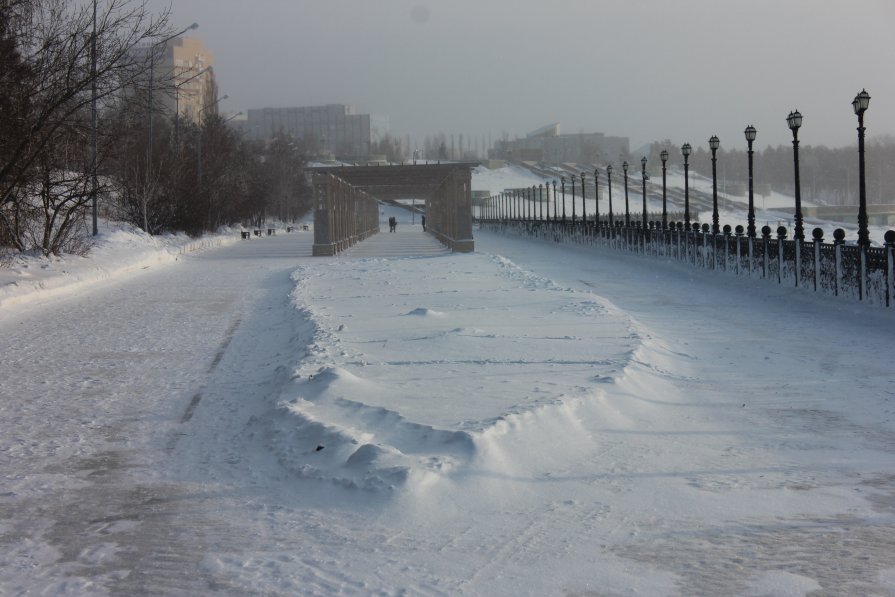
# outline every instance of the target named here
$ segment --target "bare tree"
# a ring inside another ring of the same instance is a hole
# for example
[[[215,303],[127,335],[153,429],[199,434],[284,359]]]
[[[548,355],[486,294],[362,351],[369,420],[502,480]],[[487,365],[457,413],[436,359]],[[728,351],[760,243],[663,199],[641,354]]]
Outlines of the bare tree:
[[[67,215],[68,211],[84,210],[89,201],[84,180],[91,175],[91,161],[72,160],[77,138],[86,148],[90,121],[83,117],[92,101],[91,90],[95,83],[98,101],[106,103],[138,83],[148,65],[135,48],[167,36],[167,13],[152,15],[142,0],[107,0],[101,1],[96,19],[96,54],[90,52],[95,29],[92,6],[73,3],[68,0],[0,0],[0,42],[3,46],[3,73],[7,102],[16,106],[0,114],[0,239],[19,250],[26,250],[38,237],[24,233],[35,225],[25,223],[25,216],[43,215],[42,228],[64,226],[77,219],[77,214]],[[39,235],[39,246],[45,253],[59,250],[58,233]],[[50,196],[57,198],[37,212],[33,208]],[[61,189],[70,190],[69,198],[61,201]],[[41,189],[42,195],[34,196],[35,189]]]

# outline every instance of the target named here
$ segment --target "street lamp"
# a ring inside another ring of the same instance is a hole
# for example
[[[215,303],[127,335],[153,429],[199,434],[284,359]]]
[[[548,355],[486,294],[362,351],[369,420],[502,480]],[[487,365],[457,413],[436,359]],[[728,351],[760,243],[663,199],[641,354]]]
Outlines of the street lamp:
[[[570,177],[571,179],[571,190],[572,196],[571,200],[572,208],[571,220],[574,227],[576,220],[576,210],[575,189],[575,185],[576,177],[573,173]]]
[[[794,238],[800,241],[804,240],[803,221],[801,207],[800,188],[799,167],[798,148],[799,144],[798,139],[798,130],[801,126],[803,117],[797,110],[788,115],[787,119],[788,125],[793,134],[794,168],[795,198],[795,229]]]
[[[757,132],[754,126],[750,125],[744,131],[748,146],[748,216],[747,235],[753,239],[756,235],[754,204],[753,169],[753,141],[755,140]]]
[[[201,194],[202,186],[202,177],[203,173],[202,164],[202,114],[207,110],[214,107],[223,100],[228,99],[229,95],[225,95],[213,102],[201,108],[197,114],[198,127],[197,150],[197,189]]]
[[[709,144],[712,154],[712,168],[713,190],[713,219],[712,232],[714,236],[720,233],[718,205],[717,188],[717,174],[716,161],[717,163],[716,152],[720,145],[720,141],[718,137],[714,135],[709,139]]]
[[[666,174],[666,165],[669,155],[667,150],[663,149],[660,154],[660,158],[662,162],[663,185],[662,198],[663,199],[662,206],[662,228],[667,230],[667,197]]]
[[[609,212],[609,223],[611,229],[614,224],[613,208],[612,203],[612,197],[611,174],[613,169],[611,164],[606,166],[607,176],[607,180]]]
[[[865,89],[854,97],[853,104],[854,111],[858,118],[859,124],[858,128],[859,152],[859,203],[858,226],[858,244],[865,247],[870,245],[868,226],[868,220],[866,200],[865,165],[865,152],[864,141],[865,137],[864,114],[869,105],[870,96]]]
[[[152,144],[153,140],[153,124],[154,68],[156,48],[160,45],[165,45],[169,41],[184,34],[188,31],[197,29],[199,25],[194,22],[188,27],[177,33],[152,44],[149,48],[149,74],[148,97],[148,134],[147,157],[147,188],[151,189]],[[143,202],[144,231],[149,234],[147,209],[148,198],[144,195]]]
[[[690,143],[684,143],[681,149],[682,154],[684,158],[685,180],[685,209],[684,216],[686,229],[689,230],[690,226],[689,195],[689,178],[688,171],[689,171],[688,160],[692,150]]]
[[[562,221],[565,225],[566,218],[566,214],[565,191],[565,177],[561,177],[561,183],[562,205]]]
[[[580,173],[581,181],[582,208],[582,222],[585,227],[587,223],[586,212],[586,206],[585,183],[585,172]]]
[[[642,193],[643,201],[642,210],[643,208],[642,217],[642,223],[644,231],[646,231],[648,227],[647,220],[646,189],[646,184],[648,177],[646,170],[647,159],[644,155],[641,160],[642,168]]]
[[[556,187],[557,185],[557,181],[553,179],[553,192],[554,210],[554,214],[553,216],[554,220],[558,219],[557,213],[557,207],[556,203],[557,191]]]
[[[598,180],[598,170],[596,167],[594,170],[595,202],[595,228],[599,229],[599,203]]]
[[[179,148],[179,91],[182,86],[191,81],[208,72],[211,67],[206,67],[195,74],[177,84],[174,85],[175,89],[175,146]]]
[[[628,178],[627,174],[629,165],[627,161],[624,161],[622,166],[624,174],[625,205],[625,223],[626,227],[630,227],[629,199],[628,201]]]

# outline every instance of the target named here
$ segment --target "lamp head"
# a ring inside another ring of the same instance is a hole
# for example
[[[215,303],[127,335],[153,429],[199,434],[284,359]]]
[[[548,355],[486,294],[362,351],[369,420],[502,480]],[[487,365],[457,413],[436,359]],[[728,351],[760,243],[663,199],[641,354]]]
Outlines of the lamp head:
[[[801,127],[802,123],[802,114],[797,110],[790,113],[787,118],[788,125],[791,130],[797,130]]]
[[[685,143],[681,148],[682,155],[686,157],[690,155],[692,150],[691,146],[689,143]]]
[[[660,158],[663,163],[667,161],[669,156],[669,154],[667,150],[663,149],[660,153]]]
[[[646,157],[644,155],[641,160],[642,168],[643,169],[645,169],[647,162],[648,161]]]
[[[866,111],[869,105],[870,95],[866,92],[866,88],[854,98],[853,102],[853,106],[855,114],[859,115]]]
[[[744,133],[747,141],[751,142],[755,140],[757,131],[754,126],[750,124],[745,130]]]
[[[709,139],[709,144],[710,148],[714,151],[718,149],[720,145],[720,141],[718,137],[714,135]]]

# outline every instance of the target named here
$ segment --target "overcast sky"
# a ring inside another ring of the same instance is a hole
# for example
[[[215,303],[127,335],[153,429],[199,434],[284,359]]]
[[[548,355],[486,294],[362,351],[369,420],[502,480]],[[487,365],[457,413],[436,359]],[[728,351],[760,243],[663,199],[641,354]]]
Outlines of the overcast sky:
[[[803,144],[855,145],[857,121],[850,102],[863,87],[873,96],[865,118],[869,137],[895,133],[895,2],[888,0],[330,0],[148,0],[153,9],[172,8],[172,27],[181,28],[196,20],[200,26],[196,33],[211,51],[225,111],[335,103],[353,104],[359,112],[389,116],[392,134],[419,140],[432,133],[521,136],[543,125],[559,121],[563,133],[594,132],[630,137],[632,151],[647,142],[669,138],[678,145],[686,141],[705,146],[711,134],[719,135],[723,147],[745,147],[743,129],[750,123],[758,129],[757,148],[792,142],[785,118],[795,108],[805,116],[799,136]]]

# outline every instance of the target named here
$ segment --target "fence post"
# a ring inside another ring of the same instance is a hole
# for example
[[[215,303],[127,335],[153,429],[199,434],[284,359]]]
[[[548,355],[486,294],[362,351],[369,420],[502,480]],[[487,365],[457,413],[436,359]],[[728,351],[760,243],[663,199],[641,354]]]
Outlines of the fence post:
[[[890,307],[890,298],[892,294],[893,284],[895,281],[893,277],[895,266],[895,253],[895,231],[889,229],[884,236],[887,257],[886,284],[886,306]]]
[[[782,284],[782,272],[784,264],[784,243],[787,232],[785,227],[779,226],[777,230],[778,238],[778,284]]]
[[[744,233],[744,229],[742,225],[737,225],[735,229],[736,241],[736,265],[735,272],[738,276],[740,274],[741,256],[741,240]]]
[[[863,300],[866,295],[867,259],[867,246],[863,244],[860,244],[860,255],[859,266],[860,270],[859,275],[859,300]]]
[[[835,296],[839,295],[840,282],[842,278],[842,259],[841,248],[844,243],[845,233],[843,229],[838,228],[834,230],[835,265]]]
[[[821,260],[820,261],[821,251],[821,245],[823,241],[823,230],[820,228],[814,228],[812,235],[814,239],[814,290],[817,291],[820,274]]]
[[[764,252],[763,253],[763,278],[768,278],[769,260],[769,245],[771,230],[769,226],[766,225],[762,227],[762,236]]]

